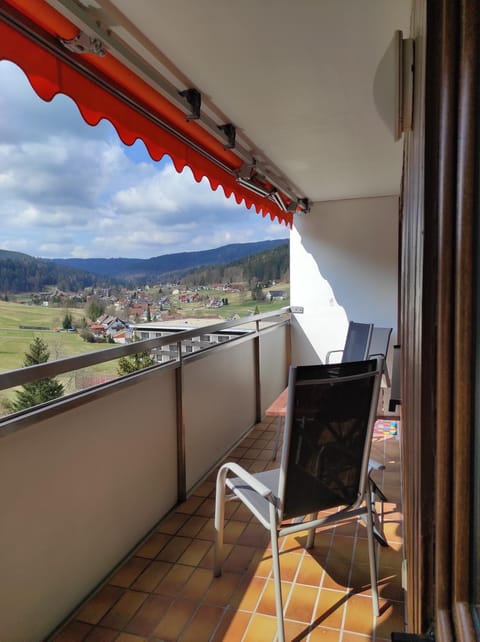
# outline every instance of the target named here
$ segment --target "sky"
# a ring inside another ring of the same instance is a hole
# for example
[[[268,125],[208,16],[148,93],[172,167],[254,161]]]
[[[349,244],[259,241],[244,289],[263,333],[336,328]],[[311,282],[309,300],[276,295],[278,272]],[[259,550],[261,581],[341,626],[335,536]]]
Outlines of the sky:
[[[222,187],[213,192],[206,180],[196,183],[188,167],[179,175],[167,156],[159,162],[152,162],[141,140],[129,147],[121,142],[112,126],[105,120],[93,128],[84,122],[72,100],[60,94],[48,104],[37,97],[22,71],[10,62],[2,61],[0,65],[0,249],[21,252],[41,258],[109,258],[113,257],[146,258],[179,252],[209,249],[232,243],[288,238],[289,230],[285,225],[261,216],[225,196]]]

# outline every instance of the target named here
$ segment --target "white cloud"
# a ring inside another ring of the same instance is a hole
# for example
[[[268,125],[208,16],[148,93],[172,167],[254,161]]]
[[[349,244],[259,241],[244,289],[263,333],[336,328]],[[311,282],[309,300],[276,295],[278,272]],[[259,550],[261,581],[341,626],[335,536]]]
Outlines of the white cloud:
[[[85,258],[118,256],[146,258],[167,253],[213,248],[229,243],[288,237],[288,229],[236,204],[233,198],[226,199],[222,187],[213,192],[206,178],[197,184],[188,167],[179,175],[168,157],[157,163],[151,161],[141,141],[128,148],[121,143],[111,125],[104,120],[95,129],[85,124],[71,100],[63,96],[56,97],[51,103],[44,103],[34,93],[20,70],[10,63],[2,62],[0,66],[0,178],[0,248],[51,258],[72,256]]]

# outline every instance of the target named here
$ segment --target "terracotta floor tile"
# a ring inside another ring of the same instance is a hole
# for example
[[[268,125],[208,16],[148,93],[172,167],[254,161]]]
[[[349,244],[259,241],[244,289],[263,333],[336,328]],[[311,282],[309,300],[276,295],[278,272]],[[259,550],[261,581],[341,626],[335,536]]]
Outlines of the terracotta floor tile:
[[[204,603],[215,606],[228,606],[231,598],[233,594],[240,584],[241,574],[224,572],[221,576],[213,579],[202,599]]]
[[[156,530],[158,532],[164,533],[172,535],[176,534],[179,529],[187,520],[189,516],[188,515],[175,512],[160,522]]]
[[[262,525],[255,521],[247,524],[244,523],[244,527],[237,540],[239,544],[244,544],[247,546],[266,546],[270,540],[270,533]],[[242,523],[241,521],[236,523]]]
[[[285,617],[289,619],[310,624],[313,618],[313,614],[318,593],[318,588],[301,585],[293,585],[285,612]]]
[[[194,539],[178,560],[178,563],[193,566],[197,566],[207,553],[213,545],[211,542],[204,540],[198,539]]]
[[[318,626],[312,630],[308,639],[308,642],[339,642],[341,634],[340,630],[330,629]],[[342,642],[346,639],[342,638]]]
[[[345,629],[353,633],[359,633],[367,635],[371,635],[374,629],[374,619],[372,602],[370,597],[357,595],[353,595],[348,598],[346,609],[346,615],[344,625]]]
[[[225,520],[228,520],[233,519],[234,514],[235,514],[238,509],[238,506],[239,502],[237,501],[231,501],[225,504]],[[212,516],[214,516],[214,504],[213,507],[213,511]]]
[[[404,606],[402,602],[386,601],[380,600],[380,615],[376,621],[376,633],[378,637],[391,639],[391,632],[400,632],[404,630]]]
[[[366,635],[368,636],[353,633],[351,632],[344,631],[343,634],[342,638],[342,642],[367,642],[367,641],[372,639],[371,635]],[[377,642],[379,642],[378,638],[376,638]]]
[[[152,534],[146,542],[136,551],[136,555],[139,557],[154,559],[165,545],[169,542],[170,536],[164,533],[159,533],[157,532]]]
[[[355,547],[355,551],[353,555],[353,564],[368,564],[369,562],[368,539],[357,539]],[[379,549],[379,545],[375,544],[375,549],[376,557],[378,557]]]
[[[325,570],[323,578],[323,587],[330,589],[334,589],[342,591],[346,591],[349,586],[349,581],[351,561],[347,561],[334,559],[329,559],[325,565]]]
[[[150,595],[141,606],[125,628],[126,631],[134,634],[146,636],[150,635],[158,625],[173,601],[173,597],[166,597],[154,595]]]
[[[209,518],[213,518],[215,511],[215,499],[210,497],[203,500],[196,510],[195,515],[204,517]]]
[[[192,515],[196,512],[200,505],[204,504],[205,498],[194,495],[191,495],[186,501],[181,504],[176,508],[176,512],[181,514],[185,514]]]
[[[386,548],[382,546],[379,551],[379,567],[381,570],[386,569],[391,569],[397,573],[401,573],[402,557],[402,553],[399,551],[397,551],[390,547]]]
[[[378,589],[380,597],[389,600],[400,602],[404,602],[404,592],[401,583],[401,574],[383,574],[379,576],[379,580]]]
[[[232,549],[230,553],[226,558],[223,567],[225,571],[242,572],[246,571],[250,562],[255,554],[255,548],[236,544]]]
[[[320,587],[323,575],[323,568],[317,560],[307,551],[303,557],[301,562],[296,581],[298,583],[310,586]]]
[[[214,518],[206,518],[195,516],[199,519],[206,519],[204,524],[195,536],[198,539],[203,539],[213,541],[215,532],[214,525]]]
[[[259,600],[256,611],[261,614],[276,616],[275,589],[274,579],[269,579],[266,584],[265,589]],[[292,584],[287,582],[282,581],[281,583],[282,597],[284,607],[287,602],[292,588]]]
[[[249,579],[242,580],[232,596],[231,603],[232,607],[247,611],[253,612],[255,609],[266,584],[266,580],[262,578],[253,577]]]
[[[138,557],[132,557],[109,579],[109,584],[126,588],[130,586],[148,565],[148,560]]]
[[[165,642],[177,642],[182,631],[191,618],[197,607],[197,603],[182,599],[176,599],[171,605],[162,619],[153,632],[153,635]]]
[[[162,579],[172,567],[170,563],[159,561],[152,561],[143,572],[131,586],[133,589],[146,592],[153,592]]]
[[[277,618],[259,614],[255,614],[251,619],[246,632],[243,642],[272,642],[275,640],[277,631]]]
[[[214,499],[216,474],[214,470],[192,493],[185,503],[161,522],[149,538],[65,628],[55,642],[154,642],[268,642],[276,637],[276,618],[269,534],[241,502],[226,503],[226,513],[223,576],[213,579]],[[389,444],[391,465],[388,471],[375,472],[380,488],[390,489],[385,507],[385,533],[391,545],[388,549],[377,548],[379,556],[379,590],[382,611],[379,619],[373,620],[366,528],[360,520],[352,519],[317,529],[314,549],[305,551],[306,533],[300,532],[280,539],[280,558],[285,615],[286,639],[290,642],[365,642],[372,638],[372,625],[376,626],[376,642],[388,642],[391,631],[403,631],[403,594],[400,581],[400,568],[402,553],[402,517],[398,491],[399,487],[398,442]],[[268,422],[257,426],[237,448],[235,460],[245,452],[246,457],[239,462],[248,470],[257,471],[279,467],[271,459],[275,436],[275,422]],[[384,457],[386,440],[381,439],[375,443],[375,456],[380,460]],[[348,625],[342,637],[340,631],[344,617]],[[324,511],[323,516],[339,511]]]
[[[178,561],[179,558],[189,546],[193,540],[191,538],[175,536],[171,538],[167,544],[162,548],[157,557],[158,560],[174,563]]]
[[[113,629],[98,626],[85,638],[85,642],[112,642],[117,639],[118,631]]]
[[[198,496],[204,497],[208,497],[214,495],[215,491],[215,483],[207,481],[203,481],[199,486],[194,489],[192,494]]]
[[[76,620],[67,624],[67,626],[52,639],[52,642],[83,642],[86,636],[92,629],[92,625],[85,622],[77,621]]]
[[[224,542],[232,544],[235,544],[246,527],[246,523],[241,521],[233,520],[234,519],[227,521],[224,527]]]
[[[294,581],[296,575],[304,554],[303,552],[298,552],[293,552],[282,553],[279,557],[280,559],[280,567],[281,577],[282,581],[286,581],[290,582]]]
[[[238,642],[242,639],[251,617],[250,613],[228,609],[224,613],[224,614],[219,626],[214,635],[211,642]]]
[[[142,592],[127,590],[105,616],[101,619],[101,624],[107,627],[122,629],[125,627],[148,596],[148,594]]]
[[[346,596],[342,592],[329,590],[322,588],[315,610],[313,618],[313,623],[317,626],[328,627],[336,629],[340,629],[342,625],[343,614],[345,608]]]
[[[248,522],[252,522],[263,528],[254,517],[251,512],[243,503],[239,502],[235,502],[231,501],[229,505],[237,506],[235,511],[231,517],[238,521]]]
[[[270,576],[272,572],[272,560],[271,555],[267,552],[263,553],[255,566],[254,573],[256,576],[266,578]]]
[[[207,569],[196,568],[183,587],[181,591],[181,596],[186,599],[191,599],[189,600],[200,602],[210,586],[210,585],[214,579],[211,571]]]
[[[350,519],[350,520],[336,524],[335,529],[335,535],[338,535],[350,537],[354,537],[357,531],[358,525],[358,520],[359,519],[355,518]]]
[[[351,575],[349,584],[349,588],[353,591],[357,593],[371,593],[371,586],[370,571],[369,567],[368,563],[361,564],[357,563],[352,566],[351,571]]]
[[[284,625],[285,637],[287,641],[306,642],[309,631],[309,626],[307,623],[289,620],[290,619],[284,619]]]
[[[107,585],[100,589],[100,590],[93,598],[89,600],[77,615],[76,619],[93,624],[97,624],[113,605],[118,601],[125,591],[123,588]]]
[[[209,520],[205,517],[194,515],[186,521],[178,531],[178,535],[195,538]]]
[[[179,638],[179,642],[199,642],[204,640],[206,642],[209,640],[218,624],[224,611],[221,608],[203,605],[201,605],[195,613],[184,631]]]
[[[205,556],[200,561],[198,565],[199,567],[204,568],[213,569],[214,548],[212,545],[208,550]],[[223,560],[227,559],[234,546],[230,544],[224,544],[222,549],[223,555]]]
[[[157,586],[154,591],[156,594],[167,595],[173,595],[175,596],[179,594],[187,581],[194,571],[193,567],[177,564],[172,566],[167,574],[163,578]]]

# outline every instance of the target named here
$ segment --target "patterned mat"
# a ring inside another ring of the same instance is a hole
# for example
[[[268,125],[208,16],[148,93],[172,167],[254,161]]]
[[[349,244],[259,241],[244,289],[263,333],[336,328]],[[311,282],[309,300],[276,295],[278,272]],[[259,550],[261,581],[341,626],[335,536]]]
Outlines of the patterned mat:
[[[392,420],[379,419],[375,422],[374,427],[374,436],[397,435],[398,431],[398,421]]]

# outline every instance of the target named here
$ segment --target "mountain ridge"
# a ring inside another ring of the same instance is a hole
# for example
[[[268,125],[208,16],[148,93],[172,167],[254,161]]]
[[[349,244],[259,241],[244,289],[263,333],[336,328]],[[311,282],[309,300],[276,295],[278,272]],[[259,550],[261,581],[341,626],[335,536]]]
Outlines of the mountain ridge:
[[[206,266],[223,264],[232,262],[266,250],[272,249],[280,245],[288,243],[288,239],[280,239],[246,243],[234,243],[207,250],[173,253],[145,259],[121,258],[90,258],[50,259],[57,264],[90,272],[98,276],[130,280],[155,279],[171,275],[179,276],[189,270]]]

